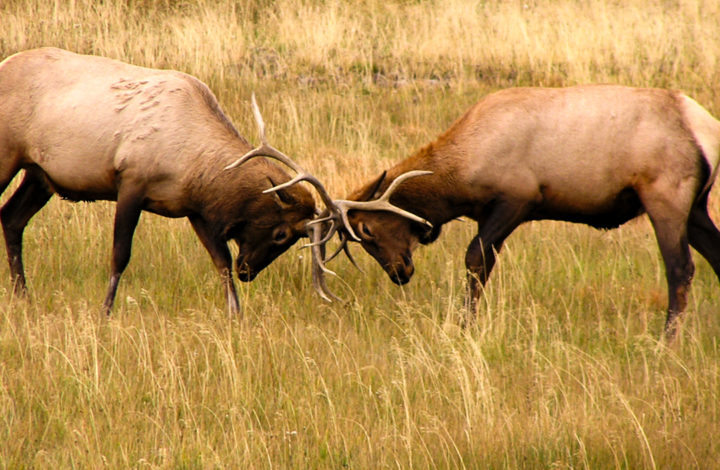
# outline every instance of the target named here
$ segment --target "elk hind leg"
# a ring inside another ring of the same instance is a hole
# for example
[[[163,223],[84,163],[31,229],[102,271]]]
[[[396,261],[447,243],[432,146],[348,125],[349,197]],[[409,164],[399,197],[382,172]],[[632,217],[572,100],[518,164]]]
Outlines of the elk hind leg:
[[[708,262],[712,267],[717,277],[720,279],[720,232],[711,219],[707,210],[707,195],[706,195],[696,203],[691,210],[688,222],[688,237],[690,245],[698,251]]]
[[[31,218],[45,205],[53,194],[42,180],[33,174],[26,172],[23,180],[16,190],[0,211],[0,221],[3,229],[11,274],[13,278],[14,290],[17,295],[25,294],[27,289],[22,258],[22,242],[24,229]]]
[[[665,327],[665,335],[668,340],[672,340],[676,335],[681,316],[686,306],[689,289],[694,272],[694,265],[690,253],[687,230],[688,224],[688,211],[684,211],[678,207],[677,202],[661,196],[657,196],[649,202],[645,206],[654,228],[661,253],[665,265],[668,290],[668,306]]]
[[[14,177],[20,170],[20,162],[23,157],[22,152],[12,145],[7,134],[7,129],[3,129],[0,125],[0,194],[2,194]]]

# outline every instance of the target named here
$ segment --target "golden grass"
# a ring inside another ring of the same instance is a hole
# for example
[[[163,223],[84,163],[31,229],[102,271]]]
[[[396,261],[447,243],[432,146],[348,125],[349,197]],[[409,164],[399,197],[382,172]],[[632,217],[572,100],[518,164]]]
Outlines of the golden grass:
[[[136,233],[133,259],[123,279],[112,319],[101,318],[99,305],[107,283],[113,209],[112,203],[72,204],[54,199],[31,223],[25,233],[25,261],[31,291],[28,300],[13,298],[6,264],[0,265],[0,450],[1,468],[713,468],[718,460],[720,374],[718,281],[709,266],[696,255],[697,270],[682,336],[672,349],[659,342],[666,304],[663,268],[648,221],[641,220],[609,233],[552,221],[525,224],[508,240],[487,289],[477,324],[465,331],[458,328],[464,290],[462,254],[474,231],[470,223],[452,222],[437,243],[417,250],[415,279],[402,289],[392,285],[377,265],[355,248],[364,275],[342,260],[332,263],[340,276],[328,282],[352,303],[322,304],[311,288],[307,253],[292,248],[250,284],[239,285],[245,316],[227,319],[218,277],[187,222],[144,215]],[[6,0],[0,4],[0,58],[30,47],[51,45],[194,74],[210,85],[239,129],[252,141],[257,140],[247,98],[256,91],[271,141],[314,171],[339,196],[435,137],[483,94],[507,86],[610,82],[684,89],[715,114],[720,114],[717,29],[720,7],[715,1],[403,1],[387,2],[127,0],[123,2]]]

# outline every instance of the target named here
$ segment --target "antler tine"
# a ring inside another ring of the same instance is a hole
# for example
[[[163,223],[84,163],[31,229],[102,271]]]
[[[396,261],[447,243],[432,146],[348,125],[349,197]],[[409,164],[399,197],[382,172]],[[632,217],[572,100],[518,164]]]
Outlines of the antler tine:
[[[256,99],[254,90],[251,95],[252,108],[255,119],[258,126],[260,138],[262,144],[267,144],[265,132],[265,124],[259,109]]]
[[[384,200],[375,200],[367,202],[347,201],[334,201],[343,206],[343,213],[344,219],[348,219],[346,215],[347,211],[355,209],[369,211],[386,211],[394,213],[432,228],[432,223],[425,219],[417,215],[395,206]]]
[[[241,157],[231,164],[226,166],[224,170],[229,170],[243,164],[250,159],[261,156],[273,158],[284,163],[297,171],[297,165],[281,152],[264,142],[263,144],[249,151]]]
[[[332,210],[341,221],[347,232],[354,241],[361,241],[354,231],[348,219],[348,212],[353,209],[371,211],[387,211],[392,212],[429,227],[433,227],[431,223],[425,219],[391,204],[388,200],[392,194],[403,181],[413,177],[432,174],[432,171],[414,170],[402,174],[396,178],[386,190],[381,197],[375,200],[367,201],[332,200]],[[348,257],[353,261],[351,256]]]
[[[327,216],[317,218],[312,220],[308,222],[308,225],[311,225],[325,222],[329,221],[333,221],[337,219],[336,214],[332,214]],[[316,216],[320,216],[323,214],[320,214],[316,212]]]
[[[333,200],[321,182],[313,175],[307,171],[282,152],[268,144],[265,133],[265,124],[256,101],[254,91],[251,98],[253,113],[258,126],[261,140],[260,146],[248,152],[233,163],[224,168],[227,170],[234,168],[253,158],[260,156],[273,158],[281,162],[289,167],[298,174],[289,181],[273,187],[264,191],[266,193],[280,190],[298,183],[302,181],[306,181],[316,188],[324,204],[329,208],[333,208]]]
[[[346,239],[342,244],[343,250],[348,258],[351,262],[360,272],[364,274],[365,273],[362,268],[358,265],[351,253],[349,249],[349,246]]]
[[[346,204],[354,201],[339,200],[335,200],[335,205],[339,212],[344,226],[354,241],[360,242],[361,240],[355,233],[349,221],[348,216],[348,212],[351,208],[352,204]]]
[[[265,123],[258,106],[254,92],[251,97],[253,113],[258,126],[261,142],[260,146],[248,152],[233,163],[224,168],[228,170],[238,166],[255,157],[261,156],[273,158],[280,161],[299,173],[307,174],[307,172],[286,155],[268,144],[265,132]]]
[[[320,240],[316,242],[312,241],[309,243],[302,246],[300,249],[311,248],[317,245],[325,245],[339,229],[338,224],[335,217],[329,217],[322,219],[314,219],[306,223],[306,229],[315,228],[311,227],[319,222],[323,222],[330,221],[332,225],[330,229],[326,235]],[[324,261],[327,262],[327,260]]]
[[[342,302],[343,300],[330,291],[325,282],[324,274],[327,273],[334,275],[336,274],[324,266],[322,249],[324,245],[318,242],[321,235],[321,228],[315,225],[308,225],[308,234],[313,241],[312,246],[312,275],[314,288],[323,299],[329,302],[336,300]]]
[[[269,193],[283,189],[302,181],[305,181],[311,184],[318,192],[326,207],[332,207],[333,200],[327,192],[321,182],[313,175],[307,172],[297,165],[295,164],[294,170],[299,173],[289,181],[263,191],[263,193]]]
[[[342,250],[346,255],[351,262],[360,272],[365,273],[359,266],[356,262],[354,258],[349,250],[348,239],[342,233],[339,235],[341,239],[341,243],[334,253],[325,259],[323,263],[328,263],[338,255]]]
[[[389,198],[401,182],[413,177],[432,174],[432,171],[416,170],[408,172],[404,173],[396,178],[386,190],[380,198],[370,201],[335,200],[334,203],[341,215],[346,229],[356,241],[360,240],[351,229],[347,215],[348,210],[381,211],[387,211],[392,212],[432,228],[432,224],[424,218],[393,205],[389,202]]]
[[[309,228],[316,224],[331,220],[333,225],[326,236],[321,241],[314,237],[313,242],[305,246],[314,248],[325,245],[339,229],[336,220],[341,221],[349,236],[356,241],[362,241],[354,232],[348,218],[348,212],[354,209],[374,211],[389,211],[397,214],[419,223],[432,227],[431,223],[425,219],[391,204],[388,200],[392,194],[403,181],[413,177],[432,174],[432,171],[414,170],[402,174],[396,178],[378,199],[370,201],[331,200],[332,206],[327,206],[332,215],[322,218],[316,219],[308,223]],[[323,260],[316,260],[324,270],[324,263],[331,262],[342,250],[354,266],[362,272],[362,270],[357,264],[349,250],[348,240],[340,232],[341,244],[332,255]]]
[[[333,254],[328,257],[324,259],[324,263],[328,263],[329,262],[333,259],[343,250],[347,243],[346,239],[343,239],[340,246],[333,252]]]
[[[389,198],[392,194],[402,182],[410,178],[419,176],[428,175],[433,173],[432,171],[422,170],[414,170],[402,174],[395,178],[383,194],[383,195],[378,198],[377,201],[389,201]]]
[[[290,166],[295,165],[291,160],[280,152],[268,145],[265,130],[265,124],[256,101],[255,93],[253,92],[251,96],[252,108],[253,112],[258,128],[261,144],[260,146],[248,152],[233,163],[225,167],[225,171],[236,167],[244,163],[250,159],[259,156],[272,156],[267,153],[273,153],[272,157],[279,159]]]

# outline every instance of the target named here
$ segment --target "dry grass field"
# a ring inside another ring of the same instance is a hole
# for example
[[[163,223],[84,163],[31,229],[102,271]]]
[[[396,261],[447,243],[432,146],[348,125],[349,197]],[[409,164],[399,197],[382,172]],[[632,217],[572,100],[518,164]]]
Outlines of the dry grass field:
[[[416,251],[416,277],[402,289],[391,283],[380,267],[357,247],[353,248],[364,275],[342,258],[330,264],[340,277],[328,279],[332,289],[351,302],[326,304],[312,291],[308,253],[293,247],[249,284],[239,286],[244,315],[228,319],[218,276],[188,222],[144,214],[135,236],[133,258],[121,283],[114,315],[103,319],[100,307],[109,274],[113,203],[70,203],[54,198],[25,231],[25,259],[30,291],[28,299],[13,298],[7,263],[0,261],[0,468],[537,468],[710,469],[720,461],[720,289],[711,267],[694,252],[697,267],[682,335],[671,348],[660,340],[666,305],[664,270],[648,220],[643,217],[609,233],[552,221],[522,225],[508,240],[482,300],[478,323],[465,330],[458,328],[464,293],[464,250],[474,231],[470,222],[451,222],[437,242]],[[209,85],[238,129],[252,142],[258,142],[248,97],[256,92],[272,143],[312,170],[338,197],[433,139],[485,93],[511,86],[557,86],[597,82],[681,88],[716,115],[720,115],[720,3],[714,0],[566,0],[486,1],[157,0],[0,0],[0,59],[21,50],[50,45],[193,74]],[[720,221],[720,200],[713,194],[711,214]]]

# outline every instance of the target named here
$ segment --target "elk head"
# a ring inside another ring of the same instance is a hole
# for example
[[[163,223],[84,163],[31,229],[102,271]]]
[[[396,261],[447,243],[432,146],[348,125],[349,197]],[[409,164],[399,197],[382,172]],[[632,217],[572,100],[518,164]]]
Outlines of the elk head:
[[[316,188],[321,198],[328,207],[332,207],[332,199],[318,179],[299,166],[286,155],[268,144],[265,134],[265,125],[253,92],[252,97],[253,112],[258,126],[261,139],[261,145],[247,153],[233,163],[227,166],[226,170],[239,166],[251,159],[259,156],[273,158],[285,164],[296,171],[297,175],[287,182],[277,185],[270,179],[271,187],[262,193],[275,199],[282,212],[288,219],[283,223],[273,227],[270,234],[260,227],[246,235],[247,243],[237,241],[241,251],[237,261],[237,271],[242,280],[252,280],[254,274],[268,264],[302,236],[308,236],[313,241],[305,247],[312,248],[313,258],[313,285],[324,300],[340,299],[326,288],[324,273],[335,274],[324,266],[324,245],[333,235],[334,231],[323,237],[323,224],[330,220],[326,218],[310,220],[318,213],[298,215],[298,210],[289,210],[293,205],[291,191],[300,189],[293,186],[302,181],[306,181]],[[312,199],[307,190],[301,189],[307,196]],[[254,263],[257,263],[257,270],[253,269]],[[248,249],[244,250],[245,245]]]
[[[414,273],[412,254],[419,243],[428,243],[432,239],[433,227],[429,222],[416,215],[398,208],[388,202],[391,195],[405,179],[432,173],[427,171],[411,171],[401,175],[392,182],[382,195],[378,197],[379,191],[386,178],[386,172],[352,196],[353,203],[349,205],[350,211],[347,217],[346,231],[354,234],[353,238],[360,243],[364,250],[380,264],[392,281],[398,285],[407,284]],[[347,206],[351,201],[342,202]]]
[[[311,195],[305,188],[295,187],[262,195],[253,202],[253,207],[246,211],[248,215],[244,220],[231,226],[225,233],[226,239],[235,241],[238,247],[238,254],[236,260],[236,272],[239,279],[244,282],[252,281],[256,275],[301,238],[307,235],[305,225],[315,214],[315,204]],[[273,178],[267,177],[268,189],[275,186]]]

